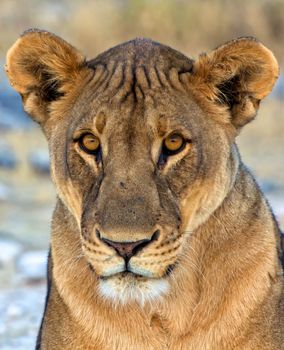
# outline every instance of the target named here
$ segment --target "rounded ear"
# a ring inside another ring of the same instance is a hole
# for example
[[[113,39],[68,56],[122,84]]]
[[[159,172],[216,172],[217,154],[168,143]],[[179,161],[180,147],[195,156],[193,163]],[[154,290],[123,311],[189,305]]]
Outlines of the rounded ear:
[[[34,29],[25,32],[14,44],[8,51],[5,69],[11,84],[15,90],[21,94],[25,110],[37,121],[43,123],[48,116],[49,104],[61,98],[72,88],[86,66],[84,56],[62,39],[51,33],[44,31]]]
[[[260,101],[270,93],[279,74],[279,67],[277,61],[272,52],[254,38],[249,38],[245,37],[227,43],[217,48],[209,54],[203,54],[195,64],[193,69],[192,82],[196,88],[210,100],[216,103],[224,105],[229,109],[232,123],[237,129],[249,122],[254,118],[258,109]]]

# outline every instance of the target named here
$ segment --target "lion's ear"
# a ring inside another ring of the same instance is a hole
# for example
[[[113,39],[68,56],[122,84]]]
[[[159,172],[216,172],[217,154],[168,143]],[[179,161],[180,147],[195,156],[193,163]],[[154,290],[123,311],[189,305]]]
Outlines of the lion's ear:
[[[60,38],[55,35],[45,31],[35,30],[29,30],[22,35],[9,50],[7,54],[7,59],[5,68],[11,84],[15,90],[21,94],[25,110],[39,123],[44,123],[49,113],[49,105],[53,102],[63,97],[75,84],[85,66],[85,59],[76,49]]]
[[[234,126],[238,129],[252,120],[255,116],[259,106],[259,102],[270,93],[279,74],[279,66],[272,52],[254,38],[241,38],[222,45],[207,55],[203,54],[195,64],[193,71],[193,77],[195,81],[195,86],[200,89],[207,98],[216,103],[225,105],[229,108],[232,122]]]

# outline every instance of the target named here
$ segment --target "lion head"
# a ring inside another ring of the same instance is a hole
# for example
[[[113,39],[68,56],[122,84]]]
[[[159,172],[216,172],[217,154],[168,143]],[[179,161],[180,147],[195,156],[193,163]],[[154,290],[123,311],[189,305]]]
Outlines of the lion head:
[[[233,186],[239,161],[235,138],[243,126],[254,118],[261,99],[270,92],[278,74],[278,65],[272,53],[259,42],[251,38],[240,38],[217,48],[208,55],[204,54],[195,61],[168,47],[146,39],[136,39],[113,48],[89,61],[68,43],[48,32],[33,30],[25,33],[8,52],[6,69],[12,85],[21,94],[25,109],[41,126],[47,138],[50,152],[51,172],[60,201],[76,221],[84,258],[99,279],[98,288],[103,297],[122,302],[137,301],[142,304],[147,301],[168,293],[174,276],[184,270],[183,261],[187,260],[191,234],[209,218],[220,205]]]

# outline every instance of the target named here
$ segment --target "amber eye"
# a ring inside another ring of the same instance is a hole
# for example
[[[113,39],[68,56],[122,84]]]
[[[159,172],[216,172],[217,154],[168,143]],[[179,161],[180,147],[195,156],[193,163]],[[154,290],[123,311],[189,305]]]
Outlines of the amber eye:
[[[87,153],[92,154],[94,154],[99,150],[100,146],[100,142],[98,138],[94,135],[90,133],[83,135],[79,140],[79,142],[81,149]]]
[[[169,154],[175,154],[181,151],[184,147],[186,142],[184,138],[180,134],[174,133],[172,134],[171,134],[165,138],[163,146],[164,150],[165,151]]]

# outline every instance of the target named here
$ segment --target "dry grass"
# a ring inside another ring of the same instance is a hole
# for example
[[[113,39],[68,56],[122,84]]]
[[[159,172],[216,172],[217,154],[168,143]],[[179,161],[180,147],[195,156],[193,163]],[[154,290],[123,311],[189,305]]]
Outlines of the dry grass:
[[[284,52],[284,0],[253,0],[241,1],[219,0],[124,0],[66,0],[56,1],[28,0],[24,1],[12,0],[1,0],[0,23],[0,31],[1,35],[0,50],[4,53],[11,44],[23,30],[32,27],[44,28],[55,32],[71,41],[90,56],[118,43],[139,36],[149,37],[170,45],[190,55],[195,56],[201,51],[208,50],[223,42],[239,36],[247,35],[256,36],[271,48],[276,54],[279,60],[283,62]]]
[[[242,157],[246,164],[251,168],[258,179],[267,180],[271,181],[284,189],[284,163],[283,159],[284,151],[284,133],[283,110],[283,102],[273,100],[268,98],[261,105],[257,118],[243,129],[237,141],[240,148]]]

